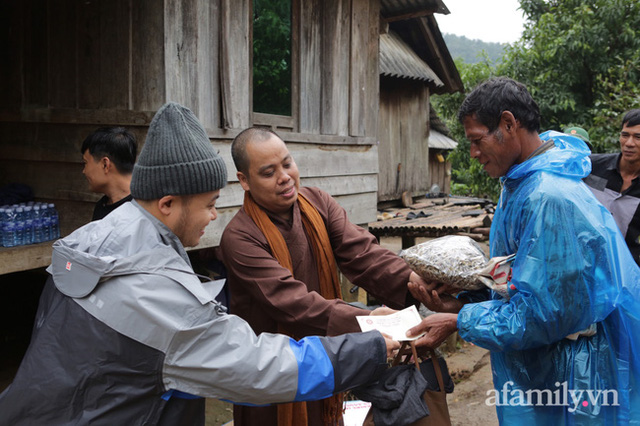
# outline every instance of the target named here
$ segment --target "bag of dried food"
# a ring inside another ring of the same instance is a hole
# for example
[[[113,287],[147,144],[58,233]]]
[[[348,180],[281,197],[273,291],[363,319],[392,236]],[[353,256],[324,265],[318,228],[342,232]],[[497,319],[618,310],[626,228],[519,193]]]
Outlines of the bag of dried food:
[[[479,272],[486,267],[488,260],[480,246],[472,239],[468,237],[451,235],[438,238],[425,242],[401,251],[399,255],[407,262],[412,269],[426,281],[438,281],[463,290],[477,290],[484,287],[483,283],[478,279]]]

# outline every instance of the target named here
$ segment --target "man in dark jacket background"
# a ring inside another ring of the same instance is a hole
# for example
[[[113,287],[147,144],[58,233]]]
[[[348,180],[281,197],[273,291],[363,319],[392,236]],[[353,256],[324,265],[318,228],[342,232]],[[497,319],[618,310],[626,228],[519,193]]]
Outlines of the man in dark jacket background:
[[[86,137],[81,146],[81,151],[83,162],[83,172],[92,192],[100,193],[105,195],[95,204],[92,220],[101,219],[124,203],[132,200],[130,189],[131,177],[137,154],[137,144],[135,136],[128,130],[122,127],[104,127],[96,130]]]
[[[626,113],[622,121],[622,128],[619,137],[621,152],[617,154],[591,154],[592,172],[584,180],[599,201],[610,211],[622,233],[636,263],[640,266],[640,124],[640,109],[633,109]]]

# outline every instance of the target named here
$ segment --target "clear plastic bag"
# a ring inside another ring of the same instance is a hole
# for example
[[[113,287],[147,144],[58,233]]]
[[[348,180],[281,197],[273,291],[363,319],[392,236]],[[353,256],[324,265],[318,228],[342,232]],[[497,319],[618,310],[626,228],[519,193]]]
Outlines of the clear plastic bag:
[[[412,270],[422,277],[426,281],[438,281],[463,290],[477,290],[484,287],[483,283],[478,279],[479,272],[486,267],[488,260],[481,247],[472,239],[468,237],[451,235],[438,238],[425,242],[401,251],[399,255],[408,263]]]

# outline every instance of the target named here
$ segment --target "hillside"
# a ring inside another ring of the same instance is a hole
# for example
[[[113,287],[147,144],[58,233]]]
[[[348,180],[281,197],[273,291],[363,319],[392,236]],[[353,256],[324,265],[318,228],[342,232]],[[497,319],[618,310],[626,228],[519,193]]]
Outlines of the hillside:
[[[484,50],[489,58],[492,62],[498,62],[501,60],[506,44],[491,42],[486,42],[479,40],[471,40],[464,36],[459,36],[451,34],[443,34],[444,40],[454,60],[460,58],[466,63],[470,64],[478,62],[480,58],[479,54]]]

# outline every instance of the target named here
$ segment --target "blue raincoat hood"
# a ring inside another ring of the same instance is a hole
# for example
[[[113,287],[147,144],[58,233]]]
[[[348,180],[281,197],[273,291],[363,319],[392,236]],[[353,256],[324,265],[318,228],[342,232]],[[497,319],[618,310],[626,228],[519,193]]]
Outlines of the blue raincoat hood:
[[[554,131],[548,131],[540,134],[540,139],[545,142],[552,140],[556,148],[552,155],[538,155],[524,162],[511,167],[505,177],[501,178],[503,182],[513,179],[519,179],[537,171],[544,171],[571,178],[581,179],[587,176],[591,171],[591,162],[589,158],[591,152],[585,142],[575,137]]]

